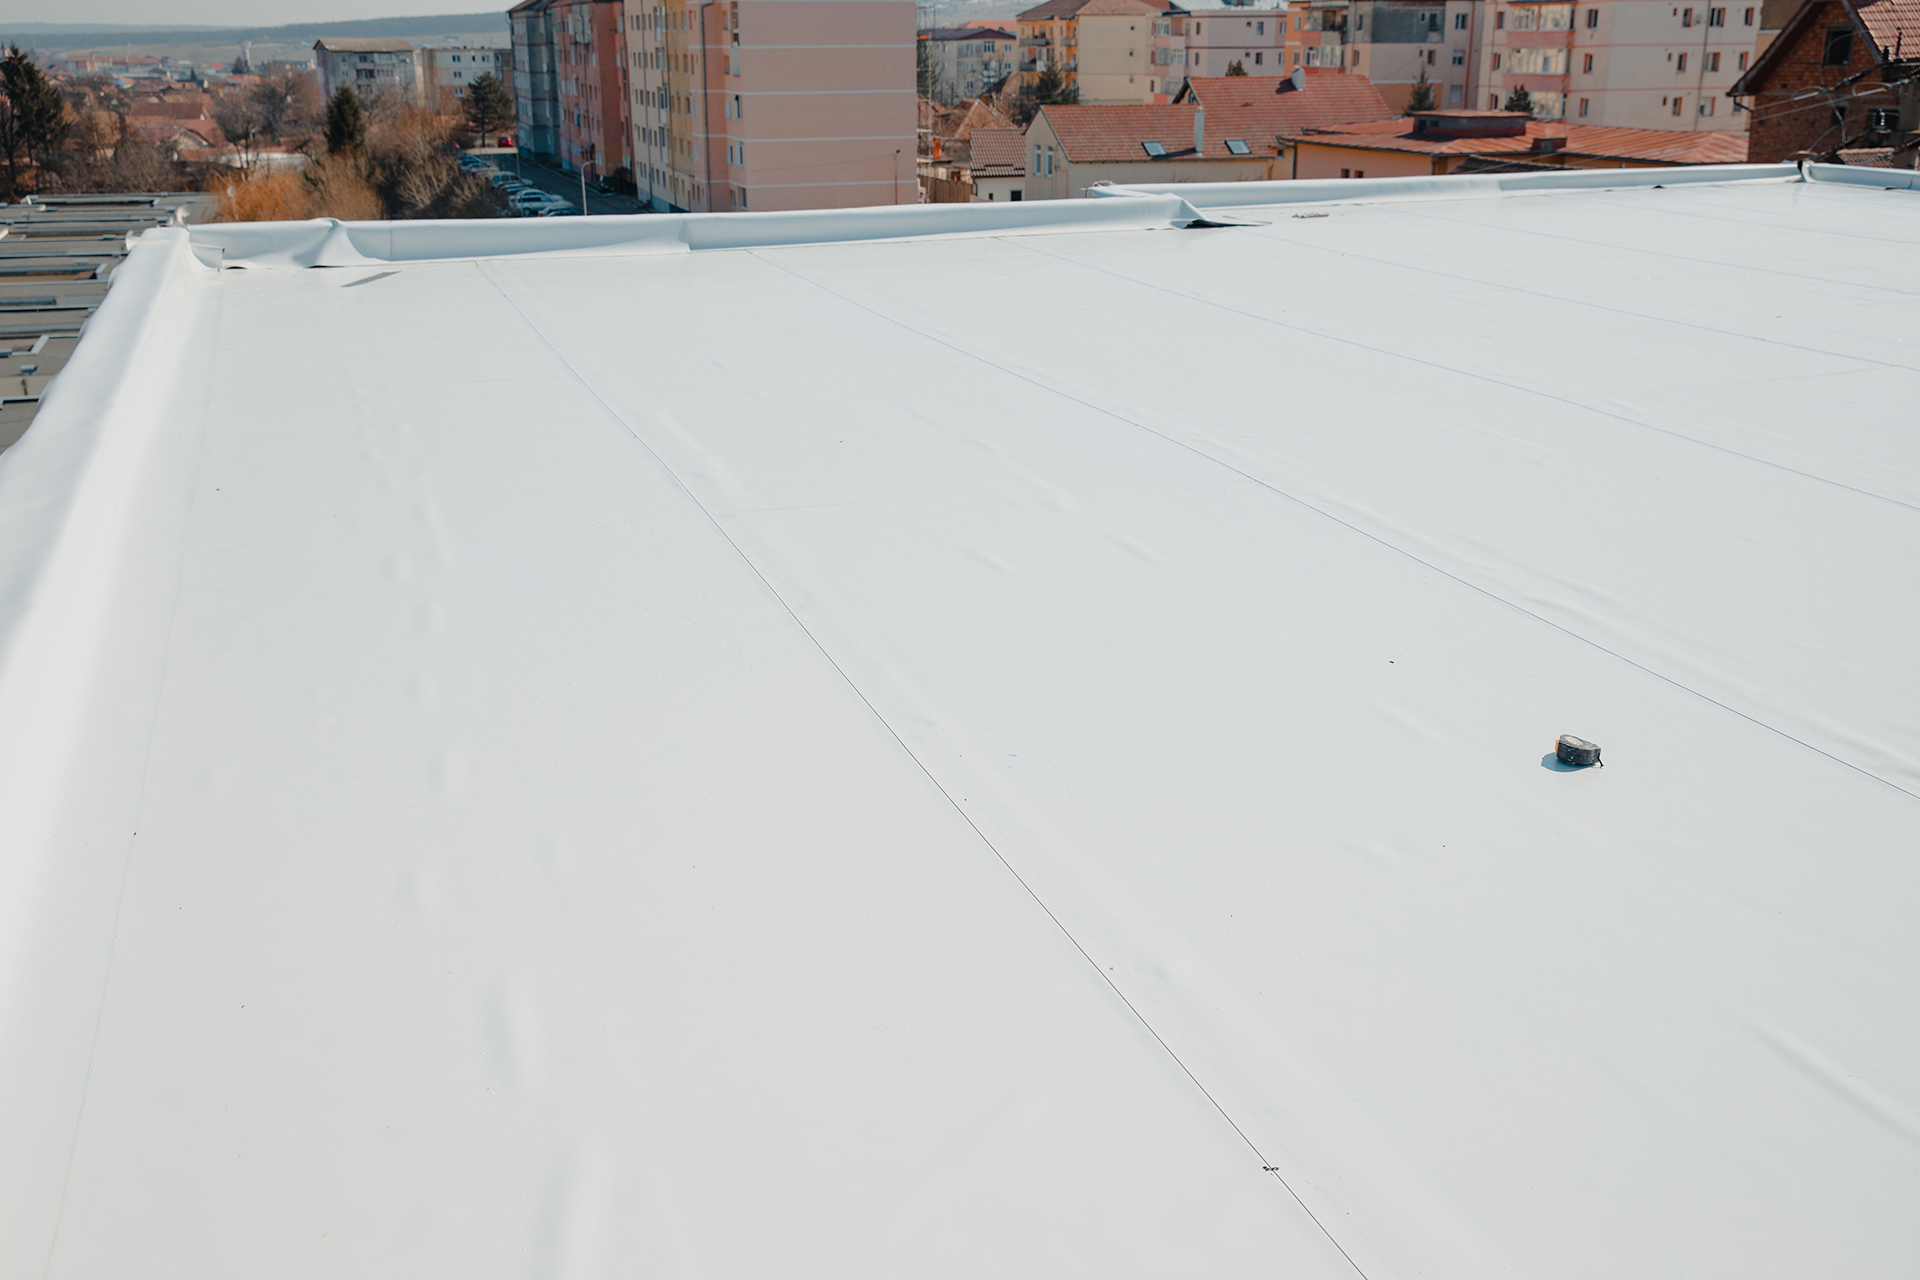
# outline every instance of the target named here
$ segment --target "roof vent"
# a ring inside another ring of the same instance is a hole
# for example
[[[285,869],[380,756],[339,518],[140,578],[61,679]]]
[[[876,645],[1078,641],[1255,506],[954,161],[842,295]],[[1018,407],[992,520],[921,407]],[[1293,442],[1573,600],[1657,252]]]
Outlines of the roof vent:
[[[1295,91],[1304,91],[1306,84],[1305,68],[1297,65],[1292,72],[1290,79],[1292,87]]]
[[[1558,760],[1565,764],[1577,767],[1591,766],[1600,764],[1601,748],[1596,744],[1571,735],[1562,735],[1557,741],[1555,754]]]

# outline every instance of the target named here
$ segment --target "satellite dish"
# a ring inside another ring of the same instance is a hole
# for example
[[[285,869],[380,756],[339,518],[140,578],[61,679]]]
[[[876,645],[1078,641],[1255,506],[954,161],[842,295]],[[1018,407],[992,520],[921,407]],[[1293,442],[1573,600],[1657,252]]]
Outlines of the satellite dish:
[[[1306,83],[1305,68],[1301,66],[1296,66],[1291,73],[1292,88],[1296,91],[1303,91]]]

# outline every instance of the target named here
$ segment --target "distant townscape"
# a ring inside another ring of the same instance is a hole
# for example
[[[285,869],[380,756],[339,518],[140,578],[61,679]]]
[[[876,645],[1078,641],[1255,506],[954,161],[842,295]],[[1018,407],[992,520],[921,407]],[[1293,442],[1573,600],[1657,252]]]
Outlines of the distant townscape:
[[[1920,127],[1920,20],[1907,7],[1842,0],[1691,6],[1653,0],[1545,3],[1498,0],[1313,0],[1189,9],[1165,0],[1054,0],[996,17],[971,6],[918,10],[904,0],[793,6],[774,0],[524,0],[504,14],[257,30],[37,33],[5,61],[4,196],[131,190],[208,190],[226,219],[322,215],[399,218],[790,209],[1077,198],[1097,184],[1345,178],[1816,160],[1912,169]]]

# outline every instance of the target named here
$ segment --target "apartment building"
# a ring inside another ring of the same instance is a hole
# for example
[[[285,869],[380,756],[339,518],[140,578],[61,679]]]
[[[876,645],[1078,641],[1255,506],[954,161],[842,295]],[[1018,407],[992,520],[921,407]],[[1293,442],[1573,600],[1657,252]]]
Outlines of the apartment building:
[[[1249,77],[1285,75],[1288,70],[1284,60],[1287,17],[1285,8],[1232,7],[1190,10],[1187,22],[1187,75],[1191,78],[1220,77],[1236,62]]]
[[[1760,2],[1717,4],[1672,3],[1668,0],[1586,0],[1582,3],[1496,3],[1483,5],[1472,60],[1478,73],[1474,107],[1500,108],[1515,88],[1526,88],[1536,117],[1607,126],[1737,132],[1746,130],[1748,116],[1727,96],[1735,81],[1749,68],[1759,30]]]
[[[1085,105],[1168,104],[1185,82],[1187,73],[1187,11],[1165,0],[1049,0],[1018,15],[1016,25],[1020,40],[1019,73],[1023,87],[1031,89],[1045,70],[1057,68]]]
[[[480,47],[421,48],[415,51],[422,98],[426,101],[436,101],[444,97],[463,99],[468,86],[483,75],[493,74],[511,89],[511,50]]]
[[[516,106],[516,138],[521,155],[549,162],[558,154],[559,105],[556,84],[556,45],[555,18],[548,0],[523,0],[508,11],[512,58],[516,73],[513,88]]]
[[[626,0],[624,16],[636,181],[642,197],[661,210],[807,209],[918,202],[915,70],[918,21],[911,0]]]
[[[952,105],[960,99],[977,95],[1014,72],[1017,59],[1017,36],[1011,31],[995,27],[930,28],[919,32],[920,49],[928,72],[927,96],[944,105]]]
[[[1432,105],[1459,108],[1471,105],[1471,51],[1479,8],[1474,0],[1353,0],[1349,10],[1347,69],[1367,76],[1396,111],[1406,111],[1417,88],[1423,81],[1431,88]]]
[[[409,99],[417,99],[419,72],[414,45],[405,39],[367,38],[324,38],[316,41],[313,47],[315,66],[323,95],[330,96],[343,85],[351,87],[363,99],[386,93],[398,93]]]
[[[634,170],[624,5],[618,0],[525,0],[508,13],[513,35],[513,59],[520,69],[515,88],[518,135],[521,153],[568,171],[627,185]]]

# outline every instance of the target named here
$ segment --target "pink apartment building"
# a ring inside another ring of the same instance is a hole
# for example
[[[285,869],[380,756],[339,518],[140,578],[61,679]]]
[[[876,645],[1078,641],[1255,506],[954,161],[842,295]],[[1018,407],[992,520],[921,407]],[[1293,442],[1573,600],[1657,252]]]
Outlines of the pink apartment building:
[[[785,210],[916,203],[916,8],[905,0],[626,0],[624,18],[635,178],[641,197],[662,210]]]

